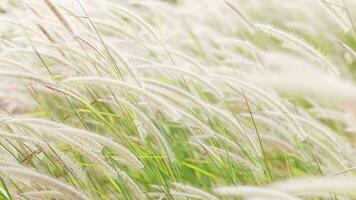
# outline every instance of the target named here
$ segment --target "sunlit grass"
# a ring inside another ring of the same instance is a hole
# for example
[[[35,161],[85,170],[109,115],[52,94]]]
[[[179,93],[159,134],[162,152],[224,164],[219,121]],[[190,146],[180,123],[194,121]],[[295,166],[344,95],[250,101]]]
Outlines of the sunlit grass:
[[[211,0],[149,0],[145,1],[45,0],[4,0],[0,6],[0,199],[200,199],[204,200],[231,199],[268,199],[328,199],[335,200],[356,198],[355,154],[356,132],[356,87],[355,82],[356,57],[355,0],[326,1],[322,0],[241,0],[237,1]]]

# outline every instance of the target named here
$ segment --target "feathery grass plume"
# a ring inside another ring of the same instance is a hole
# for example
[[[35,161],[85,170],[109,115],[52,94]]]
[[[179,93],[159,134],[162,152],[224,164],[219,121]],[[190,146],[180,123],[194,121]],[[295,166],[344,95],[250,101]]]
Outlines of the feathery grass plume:
[[[55,84],[52,80],[39,77],[35,76],[34,74],[18,72],[4,71],[0,71],[0,76],[6,78],[16,78],[26,80],[37,83],[47,84],[49,85],[53,85]]]
[[[67,90],[71,88],[68,88],[68,87],[57,82],[55,82],[50,79],[49,79],[38,77],[33,74],[17,72],[5,71],[0,71],[0,77],[11,78],[23,80],[41,84],[45,87],[59,93],[67,95],[77,100],[85,105],[88,105],[79,95],[74,92],[70,90]]]
[[[66,67],[70,68],[74,68],[76,70],[80,73],[83,73],[85,69],[84,70],[83,66],[79,66],[75,64],[73,64],[73,61],[68,61],[67,59],[53,51],[52,48],[60,49],[61,51],[70,53],[73,57],[78,57],[78,59],[80,59],[84,62],[89,60],[94,62],[95,60],[90,57],[80,54],[77,49],[76,51],[73,47],[70,47],[67,45],[59,41],[54,44],[52,43],[48,44],[47,42],[43,42],[39,41],[35,40],[37,41],[32,41],[31,45],[36,46],[35,52],[34,49],[24,48],[14,48],[3,51],[2,53],[4,56],[25,54],[33,57],[38,57],[38,55],[40,55],[40,59],[45,60],[50,59],[59,62],[56,64],[62,64]]]
[[[35,134],[36,137],[39,137],[40,141],[31,138],[18,136],[15,136],[12,138],[21,140],[34,142],[39,143],[44,143],[40,140],[45,140],[51,139],[54,141],[58,142],[59,138],[62,142],[69,144],[79,152],[83,154],[90,160],[94,163],[98,163],[97,167],[103,169],[105,173],[109,176],[113,177],[117,177],[117,175],[116,171],[97,155],[91,151],[82,143],[78,142],[70,137],[71,136],[67,136],[64,134],[53,130],[49,132],[49,131],[45,129],[45,127],[33,125],[29,127],[34,131],[36,131],[37,132],[32,132],[30,133]],[[2,135],[7,137],[11,137],[8,134],[4,133]]]
[[[262,68],[266,68],[267,67],[265,62],[264,53],[264,52],[252,43],[247,40],[243,40],[236,38],[224,38],[220,39],[217,39],[217,42],[224,45],[231,46],[236,46],[241,48],[246,49],[251,52],[255,60],[260,63],[260,64]]]
[[[283,124],[278,124],[278,120],[276,123],[276,120],[268,115],[263,115],[259,113],[254,113],[253,117],[257,124],[259,124],[269,128],[269,129],[273,131],[274,134],[279,136],[279,137],[283,138],[284,141],[289,143],[293,143],[293,138],[289,135],[285,134],[285,132],[289,132],[288,131],[287,127],[284,127]],[[241,116],[247,119],[251,118],[250,114],[246,112],[247,113],[241,113]]]
[[[309,114],[317,119],[322,119],[338,121],[344,121],[347,116],[346,115],[340,111],[331,109],[315,107],[313,108],[308,109],[308,113],[311,113]]]
[[[115,58],[113,57],[114,61],[117,56],[118,59],[122,64],[125,68],[125,69],[134,80],[138,86],[142,87],[140,78],[137,72],[130,64],[127,59],[118,52],[119,50],[113,47],[109,46],[105,47],[108,48]],[[97,52],[102,58],[107,59],[104,57],[106,56],[102,54],[101,51],[94,46],[96,44],[91,44],[96,42],[94,41],[90,41],[90,42],[80,36],[75,36],[75,38],[83,42],[89,46]],[[97,44],[96,46],[98,46]]]
[[[172,102],[177,106],[175,107],[179,107],[181,108],[176,108],[176,111],[182,116],[180,120],[186,123],[185,125],[190,126],[201,129],[203,131],[207,134],[215,135],[214,131],[198,119],[184,110],[185,109],[187,109],[187,105],[186,104],[183,100],[175,98],[169,94],[156,88],[146,88],[148,89],[153,93],[166,98]],[[206,104],[206,107],[208,107],[208,104]]]
[[[227,0],[224,0],[224,3],[229,7],[238,15],[241,20],[243,24],[249,32],[253,34],[254,32],[255,34],[255,29],[253,25],[246,16],[240,9],[238,9]]]
[[[64,197],[66,196],[59,192],[50,190],[42,190],[38,191],[31,191],[22,193],[22,195],[23,195],[30,199],[41,198],[39,199],[46,198],[66,198]]]
[[[233,197],[242,196],[246,198],[260,198],[275,199],[296,200],[301,200],[300,198],[293,196],[278,190],[266,188],[265,187],[249,186],[221,186],[214,189],[215,193],[216,193],[222,196],[231,196]]]
[[[127,58],[125,58],[115,51],[115,54],[123,64],[126,69],[130,74],[139,86],[142,87],[141,78],[140,79],[139,75],[136,70],[132,67],[131,66],[127,60],[125,59]]]
[[[142,70],[149,69],[154,69],[162,71],[166,71],[172,73],[176,72],[177,73],[181,73],[179,74],[185,75],[192,78],[192,80],[203,83],[204,85],[205,86],[213,92],[212,94],[216,96],[219,100],[223,100],[224,98],[224,94],[215,86],[209,81],[212,81],[210,74],[208,77],[209,79],[204,78],[198,75],[197,74],[186,69],[180,68],[176,66],[165,65],[153,63],[150,64],[145,66],[142,66],[137,68]]]
[[[264,147],[268,150],[266,151],[275,152],[275,148],[276,149],[283,152],[290,153],[296,153],[297,151],[294,146],[272,135],[262,134],[264,135],[260,135],[261,139],[262,143],[263,141]]]
[[[194,194],[201,197],[201,199],[212,200],[218,200],[218,198],[213,195],[209,193],[196,188],[189,185],[186,185],[179,183],[176,182],[172,184],[176,187],[176,188],[185,192],[188,193]]]
[[[310,128],[314,129],[317,131],[315,135],[315,133],[311,134],[308,135],[309,139],[310,139],[314,141],[319,141],[315,144],[321,144],[319,143],[324,142],[332,146],[334,146],[334,150],[339,153],[345,153],[350,152],[351,148],[349,143],[343,138],[339,136],[330,129],[319,123],[311,118],[294,115],[295,119],[306,125],[310,126]],[[280,114],[269,112],[267,113],[270,115],[272,115],[281,117]],[[326,151],[330,152],[330,149]]]
[[[355,197],[356,195],[356,178],[353,176],[347,176],[339,175],[341,176],[327,177],[316,177],[296,178],[273,183],[266,187],[273,189],[289,193],[308,192],[322,192],[342,194],[346,194]]]
[[[65,127],[57,129],[58,131],[65,132],[67,136],[68,135],[77,136],[81,138],[90,138],[90,140],[95,141],[103,145],[113,149],[125,158],[130,164],[130,166],[137,168],[143,168],[143,165],[139,159],[129,150],[123,146],[109,139],[91,132],[83,130]]]
[[[80,139],[85,141],[89,141],[90,145],[94,145],[96,144],[91,142],[97,142],[103,145],[113,149],[118,153],[124,157],[132,167],[143,168],[143,164],[141,162],[131,151],[127,149],[123,146],[103,136],[88,131],[70,127],[55,122],[38,119],[29,118],[2,118],[3,121],[5,119],[5,123],[14,123],[22,125],[22,124],[30,127],[35,128],[47,129],[55,131],[74,139]],[[33,123],[37,123],[34,126]]]
[[[301,141],[304,141],[307,134],[305,132],[303,128],[290,112],[279,100],[267,93],[251,84],[244,81],[237,80],[236,78],[232,78],[225,76],[218,75],[222,81],[224,81],[227,85],[240,92],[240,90],[238,90],[238,87],[242,87],[243,89],[248,91],[251,94],[265,103],[272,108],[276,109],[284,115],[286,120],[291,125],[297,136]]]
[[[108,9],[121,14],[129,18],[134,20],[141,26],[156,39],[159,44],[164,50],[170,59],[172,63],[175,63],[166,46],[162,40],[155,31],[155,29],[150,26],[146,21],[139,16],[137,15],[133,12],[121,6],[114,3],[108,2],[106,2]]]
[[[330,144],[329,144],[312,134],[308,134],[305,141],[309,141],[312,145],[313,143],[314,148],[319,152],[317,156],[324,162],[329,162],[329,165],[328,163],[330,169],[327,171],[334,170],[339,170],[348,166],[348,162],[345,158],[349,155],[345,153],[343,153],[335,149],[330,149],[329,146],[335,146]]]
[[[216,107],[212,105],[208,105],[208,106],[214,113],[215,114],[223,119],[227,122],[231,124],[232,126],[236,128],[239,133],[237,134],[242,134],[248,141],[252,146],[252,149],[254,149],[256,153],[261,152],[259,151],[256,143],[250,135],[246,133],[246,132],[242,127],[239,121],[232,116],[228,113],[223,110]]]
[[[131,177],[127,175],[127,173],[121,170],[118,170],[118,175],[123,181],[124,179],[126,186],[127,184],[129,188],[134,196],[138,199],[140,199],[145,200],[147,196],[144,192]]]
[[[284,94],[288,94],[301,97],[302,96],[310,97],[315,98],[319,98],[318,102],[319,101],[326,101],[330,100],[337,101],[340,103],[347,101],[353,101],[356,99],[355,90],[356,92],[356,87],[354,83],[346,79],[334,78],[327,74],[326,74],[319,70],[309,69],[289,69],[278,72],[272,73],[266,73],[263,77],[256,75],[250,78],[254,77],[258,80],[263,84],[269,86],[273,88],[279,92]],[[331,87],[334,90],[330,90]]]
[[[337,45],[338,44],[341,47],[352,56],[355,61],[356,59],[356,54],[355,50],[354,50],[348,45],[341,40],[336,38],[336,37],[331,36],[331,40],[335,41]]]
[[[173,86],[153,80],[154,79],[143,78],[143,82],[145,83],[145,88],[150,91],[150,87],[154,87],[161,88],[161,89],[166,90],[166,92],[177,94],[177,96],[181,96],[186,99],[188,99],[192,102],[194,103],[203,110],[204,110],[208,113],[211,113],[208,106],[205,104],[207,104],[196,97],[181,89],[177,87]]]
[[[313,129],[317,131],[317,136],[314,132],[314,134],[310,134],[310,136],[317,139],[317,140],[321,140],[326,142],[335,147],[335,150],[341,152],[345,152],[349,151],[349,145],[345,139],[336,134],[329,128],[325,126],[319,122],[310,117],[306,116],[303,116],[292,114],[294,118],[300,122],[302,124],[309,126]],[[266,112],[266,114],[271,115],[278,117],[283,117],[279,114],[274,112]]]
[[[1,64],[10,65],[13,67],[14,66],[19,68],[20,69],[25,71],[29,73],[34,73],[34,70],[29,67],[24,65],[21,63],[14,60],[9,59],[2,57],[0,57],[0,62]]]
[[[306,51],[307,54],[312,56],[316,58],[318,62],[327,68],[327,70],[337,77],[341,75],[338,69],[321,53],[311,45],[309,44],[305,41],[297,36],[293,35],[293,34],[274,27],[270,25],[255,23],[254,25],[260,30],[272,36],[285,42],[290,42],[294,44],[303,50]]]
[[[350,23],[349,23],[347,18],[346,13],[342,8],[338,8],[338,9],[342,9],[345,13],[341,13],[335,8],[338,7],[342,7],[342,5],[334,5],[332,4],[337,4],[336,2],[334,3],[330,3],[324,0],[318,0],[319,5],[321,6],[326,13],[328,17],[330,17],[341,29],[342,30],[347,33],[348,32],[350,31]]]
[[[330,194],[331,193],[321,192],[301,192],[297,194],[295,194],[299,197],[303,199],[313,198],[326,199],[333,199],[331,198],[342,200],[346,200],[351,199],[346,195]]]
[[[120,81],[113,79],[97,77],[91,77],[87,76],[85,77],[73,77],[63,80],[64,83],[82,83],[92,85],[110,85],[117,88],[119,87],[125,90],[130,90],[128,91],[133,92],[138,95],[144,96],[155,102],[159,105],[161,105],[166,109],[167,109],[168,113],[163,110],[161,111],[168,114],[168,117],[170,117],[174,120],[178,119],[181,117],[179,115],[172,106],[167,103],[162,99],[143,89],[127,83],[122,81]]]
[[[48,187],[54,189],[59,192],[63,193],[62,194],[67,196],[67,195],[72,197],[72,198],[84,200],[89,200],[89,198],[84,194],[70,186],[57,180],[48,176],[26,169],[22,168],[8,167],[0,166],[0,173],[6,175],[15,177],[21,180],[31,180],[32,183],[38,184],[44,187]]]
[[[324,161],[330,161],[329,165],[328,163],[330,169],[336,170],[340,170],[340,168],[347,168],[347,167],[349,164],[349,162],[344,158],[348,156],[346,155],[338,156],[338,153],[330,149],[327,145],[322,143],[316,139],[312,137],[310,137],[310,141],[320,148],[320,152],[319,157],[323,158]],[[321,154],[325,154],[325,153],[329,155],[324,156]]]
[[[191,56],[185,54],[181,52],[179,52],[175,50],[169,50],[169,51],[172,55],[185,60],[190,63],[194,66],[200,71],[201,71],[206,75],[209,77],[210,75],[208,74],[210,74],[208,70],[204,67],[197,61],[193,59],[195,58],[189,57]]]
[[[146,129],[144,127],[142,123],[138,120],[134,120],[133,123],[135,126],[139,134],[139,136],[142,142],[145,143],[145,140],[148,134]]]
[[[16,140],[21,141],[33,143],[38,144],[46,145],[46,143],[45,142],[41,140],[30,136],[20,135],[13,133],[0,132],[0,138],[4,138]]]
[[[166,196],[166,194],[161,192],[149,192],[148,194],[150,198],[157,198],[159,200],[164,200]]]
[[[175,184],[177,182],[173,182],[172,185],[172,186],[177,189],[169,189],[169,191],[167,191],[165,187],[160,185],[151,185],[151,188],[155,188],[153,189],[160,191],[158,192],[151,192],[150,195],[152,197],[159,197],[164,199],[164,197],[178,199],[184,199],[188,198],[197,199],[204,199],[208,197],[206,195],[214,196],[207,193],[202,191],[195,188],[196,192],[195,191],[194,195],[192,191],[184,191],[184,187],[183,189],[181,184],[181,188],[177,188]],[[206,193],[204,197],[204,195],[203,193]],[[194,188],[190,188],[193,189],[195,189]]]
[[[57,18],[59,21],[68,32],[72,35],[74,35],[74,32],[72,28],[68,22],[64,17],[59,11],[56,7],[51,1],[52,0],[43,0],[43,1],[46,5]]]
[[[208,135],[219,135],[207,125],[205,124],[200,120],[191,114],[182,110],[178,110],[182,116],[182,118],[181,120],[188,126],[201,129],[202,132]]]
[[[145,113],[141,111],[129,102],[125,100],[120,98],[116,98],[116,101],[122,104],[130,110],[137,115],[138,119],[142,121],[142,125],[146,126],[155,139],[155,141],[161,150],[161,151],[165,153],[171,162],[175,162],[175,156],[172,149],[171,148],[165,138],[153,123],[150,119]],[[105,101],[103,102],[108,102],[106,101]]]
[[[151,197],[160,199],[165,199],[165,197],[169,198],[180,199],[195,199],[204,200],[198,195],[182,192],[177,191],[173,190],[170,190],[167,194],[160,192],[149,193]]]
[[[226,143],[228,146],[232,148],[231,151],[235,151],[237,152],[242,148],[232,140],[220,134],[215,134],[213,135],[196,135],[192,136],[191,141],[196,140],[194,139],[203,140],[207,140],[212,139],[219,140]]]
[[[310,118],[300,116],[296,116],[295,114],[295,118],[301,122],[311,126],[313,128],[318,131],[319,131],[321,137],[325,137],[325,141],[329,141],[331,144],[332,145],[336,147],[335,150],[341,152],[346,152],[350,151],[350,146],[346,140],[344,139],[346,138],[341,137],[337,134],[331,129],[317,121]]]
[[[132,191],[133,195],[138,196],[140,200],[141,199],[145,199],[145,195],[138,185],[123,171],[119,169],[114,169],[110,166],[102,159],[94,153],[90,152],[89,148],[85,148],[87,147],[85,145],[75,141],[68,136],[66,136],[56,131],[51,131],[50,133],[44,132],[46,131],[41,131],[41,134],[46,134],[49,136],[47,137],[52,137],[55,139],[61,138],[63,141],[71,145],[75,148],[79,150],[77,151],[85,155],[88,159],[97,164],[96,166],[102,169],[105,174],[112,177],[115,179],[119,177],[120,178],[127,184]],[[36,126],[31,126],[35,129],[36,129]],[[44,127],[37,127],[41,129]]]
[[[190,144],[199,148],[200,148],[213,156],[216,160],[221,161],[223,161],[219,158],[223,158],[229,161],[232,161],[239,165],[240,165],[255,172],[257,176],[259,176],[263,173],[261,169],[253,163],[252,162],[233,152],[220,148],[209,145],[207,145],[202,141],[195,137],[190,142]]]
[[[65,166],[65,167],[69,169],[70,172],[81,181],[84,183],[85,183],[89,180],[88,179],[85,172],[81,166],[71,157],[70,156],[59,151],[56,151],[56,155],[58,156]]]

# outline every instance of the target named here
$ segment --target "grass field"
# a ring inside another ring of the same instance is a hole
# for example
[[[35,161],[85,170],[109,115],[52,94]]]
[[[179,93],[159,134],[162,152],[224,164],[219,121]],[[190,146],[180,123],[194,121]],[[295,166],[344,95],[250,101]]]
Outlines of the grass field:
[[[0,0],[0,199],[38,200],[43,199],[96,199],[171,200],[175,199],[210,200],[244,199],[249,200],[294,200],[309,199],[356,200],[356,0]]]

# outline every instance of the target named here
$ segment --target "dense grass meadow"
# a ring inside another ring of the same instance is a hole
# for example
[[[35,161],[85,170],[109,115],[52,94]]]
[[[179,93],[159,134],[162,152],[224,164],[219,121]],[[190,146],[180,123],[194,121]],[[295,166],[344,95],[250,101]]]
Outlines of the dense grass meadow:
[[[0,0],[0,200],[221,200],[356,200],[356,0]]]

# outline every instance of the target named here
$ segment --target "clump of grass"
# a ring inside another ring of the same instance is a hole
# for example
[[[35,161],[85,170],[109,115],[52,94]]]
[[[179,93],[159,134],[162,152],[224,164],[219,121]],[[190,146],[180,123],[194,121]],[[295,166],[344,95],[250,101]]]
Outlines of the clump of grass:
[[[111,1],[107,0],[57,1],[46,0],[38,1],[8,0],[0,3],[0,199],[168,199],[255,199],[291,199],[354,199],[356,194],[355,153],[355,82],[356,45],[354,25],[356,5],[349,1],[302,1],[253,0],[236,2],[208,0],[204,1],[187,0],[167,1]]]

